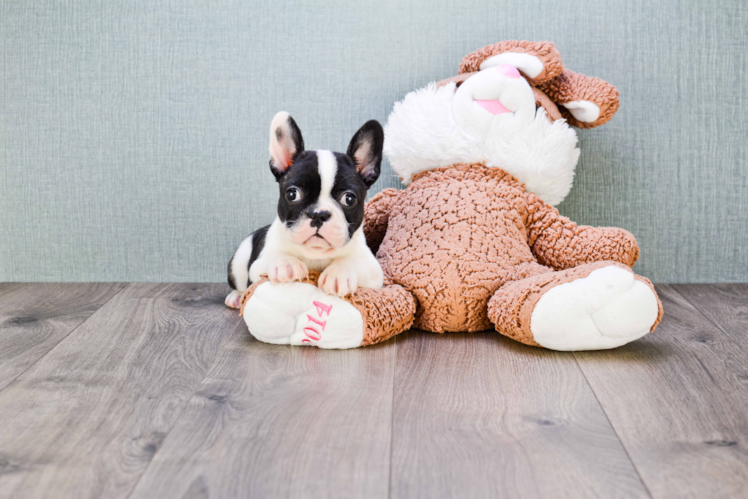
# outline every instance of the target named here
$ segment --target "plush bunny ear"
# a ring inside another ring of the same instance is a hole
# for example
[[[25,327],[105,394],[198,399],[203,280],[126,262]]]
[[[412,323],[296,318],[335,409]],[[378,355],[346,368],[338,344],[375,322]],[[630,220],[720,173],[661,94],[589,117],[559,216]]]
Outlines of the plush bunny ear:
[[[563,70],[563,63],[559,51],[552,42],[537,42],[510,40],[486,46],[464,57],[460,65],[459,74],[479,71],[504,64],[511,65],[521,71],[530,84],[535,86],[560,74]]]
[[[381,125],[375,120],[370,120],[361,127],[353,136],[347,150],[347,155],[353,159],[359,174],[368,188],[379,178],[382,154],[384,139],[384,133]]]
[[[299,154],[304,151],[304,143],[300,130],[291,116],[286,111],[281,111],[276,114],[271,122],[269,151],[270,153],[270,167],[277,180],[283,176]]]
[[[565,68],[563,73],[539,86],[559,107],[560,111],[570,125],[582,128],[592,128],[602,125],[611,119],[618,109],[619,105],[619,93],[613,85],[601,79],[575,73]]]

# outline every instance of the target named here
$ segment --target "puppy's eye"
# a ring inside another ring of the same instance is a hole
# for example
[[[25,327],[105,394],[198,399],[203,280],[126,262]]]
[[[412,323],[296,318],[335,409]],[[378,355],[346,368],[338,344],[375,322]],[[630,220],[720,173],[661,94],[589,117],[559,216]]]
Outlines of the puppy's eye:
[[[302,195],[301,191],[297,188],[290,188],[286,190],[286,197],[287,201],[292,203],[300,201],[302,199]]]
[[[341,196],[340,201],[341,204],[346,207],[351,207],[355,205],[357,201],[357,199],[356,195],[350,192],[346,192]]]

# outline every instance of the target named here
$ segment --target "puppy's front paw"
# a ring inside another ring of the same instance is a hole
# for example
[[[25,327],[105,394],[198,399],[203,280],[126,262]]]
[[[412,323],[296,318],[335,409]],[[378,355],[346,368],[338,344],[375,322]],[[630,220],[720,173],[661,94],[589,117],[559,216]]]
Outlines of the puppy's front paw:
[[[355,292],[357,288],[358,277],[354,269],[350,267],[337,264],[331,264],[322,273],[318,281],[319,288],[329,294],[342,297]]]
[[[225,305],[230,308],[235,309],[240,309],[241,305],[241,299],[243,294],[240,291],[232,290],[225,299]]]
[[[271,263],[268,268],[268,279],[274,283],[282,283],[302,280],[304,278],[308,277],[308,269],[306,265],[295,257],[285,256],[279,258]]]

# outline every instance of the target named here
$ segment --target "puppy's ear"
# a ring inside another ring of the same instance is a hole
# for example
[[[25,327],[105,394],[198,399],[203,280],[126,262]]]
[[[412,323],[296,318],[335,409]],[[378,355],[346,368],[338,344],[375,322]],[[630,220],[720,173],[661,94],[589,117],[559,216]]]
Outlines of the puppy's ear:
[[[384,133],[381,125],[375,120],[370,120],[361,127],[354,135],[348,147],[347,154],[354,161],[357,170],[368,189],[376,180],[380,174],[384,137]]]
[[[299,154],[304,151],[304,144],[301,132],[294,120],[287,112],[281,111],[276,114],[271,122],[269,151],[270,153],[270,167],[272,172],[278,180],[283,176]]]

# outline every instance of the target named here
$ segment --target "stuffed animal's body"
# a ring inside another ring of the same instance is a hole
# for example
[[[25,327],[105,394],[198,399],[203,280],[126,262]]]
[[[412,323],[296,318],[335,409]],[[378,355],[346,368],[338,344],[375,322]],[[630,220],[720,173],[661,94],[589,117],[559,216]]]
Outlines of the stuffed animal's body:
[[[571,124],[587,128],[607,122],[618,108],[617,91],[608,83],[565,70],[555,46],[546,42],[501,42],[468,55],[460,68],[462,75],[409,94],[396,105],[385,129],[385,153],[407,187],[403,190],[387,189],[372,198],[366,208],[364,232],[384,271],[385,287],[380,290],[360,290],[345,299],[329,298],[314,286],[314,282],[285,284],[286,290],[278,293],[266,281],[253,285],[243,297],[243,314],[252,332],[264,341],[331,347],[353,347],[382,341],[412,326],[434,332],[478,331],[492,328],[523,343],[561,350],[605,349],[620,346],[653,331],[663,312],[651,282],[630,271],[640,252],[633,236],[623,229],[578,226],[552,208],[569,192],[579,152]]]
[[[479,164],[459,164],[417,174],[406,190],[388,189],[374,197],[367,206],[365,233],[370,245],[377,247],[377,256],[383,268],[386,284],[400,285],[414,295],[418,305],[413,327],[434,332],[481,331],[495,327],[499,332],[525,343],[563,350],[609,348],[624,344],[649,332],[659,317],[657,298],[649,281],[634,275],[629,268],[638,258],[639,249],[632,234],[620,229],[577,226],[541,200],[503,170]]]

